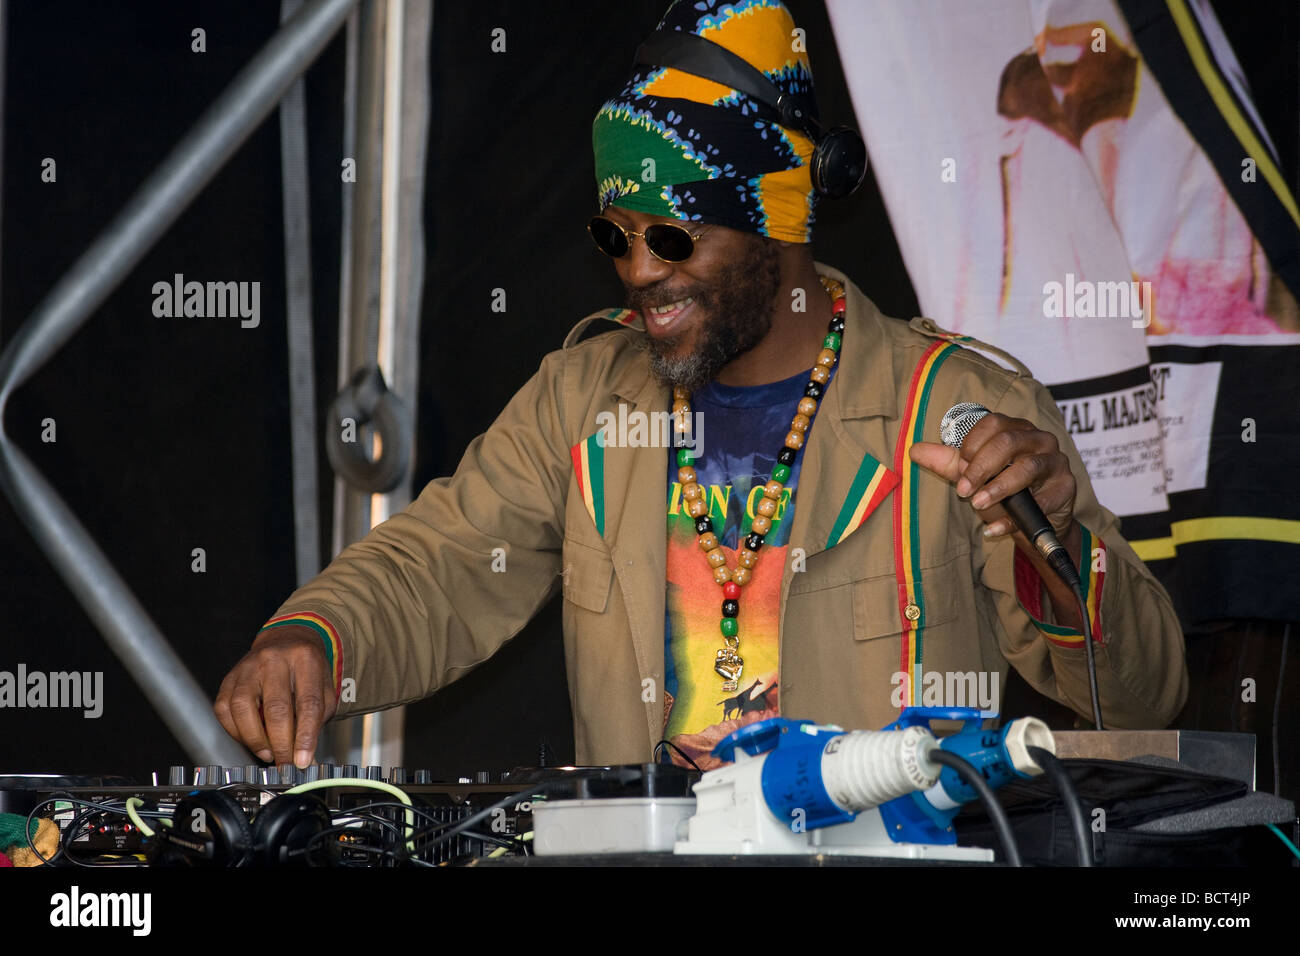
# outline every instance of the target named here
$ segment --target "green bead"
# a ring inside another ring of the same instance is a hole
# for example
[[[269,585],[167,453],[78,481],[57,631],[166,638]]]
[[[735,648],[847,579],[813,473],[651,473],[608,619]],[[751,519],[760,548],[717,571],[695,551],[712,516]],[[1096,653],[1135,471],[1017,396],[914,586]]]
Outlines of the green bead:
[[[772,480],[785,484],[790,476],[791,470],[788,465],[778,463],[773,469],[772,474]]]
[[[688,467],[693,465],[695,460],[691,450],[683,448],[677,451],[677,463],[679,467]]]
[[[827,334],[823,341],[823,346],[837,352],[840,348],[842,340],[839,334],[831,332]]]
[[[736,618],[727,617],[721,618],[721,631],[724,636],[729,637],[733,637],[737,635],[738,631],[738,626]]]

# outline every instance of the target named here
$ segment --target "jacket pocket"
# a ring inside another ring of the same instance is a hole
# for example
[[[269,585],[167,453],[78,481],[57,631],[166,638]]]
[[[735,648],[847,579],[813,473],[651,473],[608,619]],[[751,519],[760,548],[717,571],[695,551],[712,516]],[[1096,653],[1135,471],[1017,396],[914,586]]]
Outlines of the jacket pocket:
[[[903,630],[903,620],[900,610],[897,576],[890,574],[852,581],[854,640],[865,641],[900,634]],[[959,615],[961,590],[971,588],[967,554],[961,554],[944,563],[922,571],[923,594],[925,617],[924,625],[928,629],[951,621]]]
[[[566,537],[563,545],[562,568],[562,593],[565,600],[577,606],[596,613],[604,613],[608,604],[613,574],[612,560],[607,553]]]

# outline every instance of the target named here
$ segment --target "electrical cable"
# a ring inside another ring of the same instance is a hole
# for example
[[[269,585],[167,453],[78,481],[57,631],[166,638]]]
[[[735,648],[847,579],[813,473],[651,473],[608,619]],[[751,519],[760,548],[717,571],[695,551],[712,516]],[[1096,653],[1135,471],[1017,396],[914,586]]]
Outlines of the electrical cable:
[[[991,789],[980,773],[968,761],[956,754],[938,747],[928,752],[928,759],[935,763],[950,767],[973,789],[977,792],[987,811],[1002,845],[1003,853],[1009,865],[1015,867],[1023,866],[1016,841],[1005,812]]]
[[[144,823],[137,813],[136,807],[144,805],[144,800],[134,796],[129,798],[125,802],[125,813],[131,821],[147,839],[154,837],[155,832],[151,827]]]
[[[420,852],[431,850],[450,840],[512,802],[527,799],[535,799],[539,794],[543,795],[561,785],[569,785],[570,781],[554,780],[543,782],[527,790],[505,796],[494,803],[453,824],[447,826],[437,833],[427,832],[432,828],[427,828],[412,835],[412,842],[432,837],[432,842],[420,847]]]
[[[1077,865],[1081,867],[1093,867],[1093,862],[1091,854],[1090,837],[1081,801],[1071,778],[1062,761],[1049,751],[1041,747],[1031,746],[1027,748],[1030,756],[1044,771],[1056,788],[1061,797],[1070,818],[1077,857]]]
[[[666,738],[663,738],[657,743],[653,752],[654,759],[658,762],[659,751],[661,747],[667,746],[679,754],[697,771],[702,773],[704,772],[694,760],[679,747]]]
[[[66,852],[69,845],[77,835],[75,831],[99,813],[110,813],[130,815],[125,807],[85,800],[65,791],[58,791],[33,806],[27,817],[26,833],[29,850],[45,865],[54,865],[62,856],[77,865],[92,865],[76,859],[73,854]],[[75,815],[66,827],[60,827],[60,845],[54,855],[47,859],[35,846],[31,831],[31,823],[42,806],[62,802],[89,808]],[[169,823],[167,815],[158,811],[146,811],[147,816],[158,818],[165,823]],[[142,820],[131,820],[147,836]]]
[[[282,792],[287,796],[332,787],[366,787],[383,791],[397,797],[406,807],[406,822],[409,833],[415,829],[414,815],[410,810],[412,802],[409,796],[400,788],[386,782],[360,778],[332,778],[330,779],[313,781],[297,785]],[[413,840],[408,839],[407,846],[408,851],[414,852]]]
[[[1083,625],[1085,647],[1091,699],[1095,729],[1099,731],[1104,729],[1102,721],[1097,682],[1096,669],[1091,622],[1081,585],[1070,582],[1079,610]],[[1083,555],[1084,561],[1089,560],[1090,555]]]
[[[1300,859],[1300,849],[1274,824],[1270,823],[1265,825],[1276,834],[1293,854]]]

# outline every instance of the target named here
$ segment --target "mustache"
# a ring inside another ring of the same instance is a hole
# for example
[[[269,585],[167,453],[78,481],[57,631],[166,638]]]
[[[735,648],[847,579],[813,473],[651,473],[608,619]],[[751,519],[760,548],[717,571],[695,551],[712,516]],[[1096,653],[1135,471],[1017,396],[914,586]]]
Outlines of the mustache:
[[[660,307],[692,297],[698,304],[706,304],[709,300],[709,293],[699,291],[685,291],[680,293],[666,294],[662,292],[650,292],[642,290],[628,293],[625,303],[625,308],[633,310],[642,310],[652,307]]]

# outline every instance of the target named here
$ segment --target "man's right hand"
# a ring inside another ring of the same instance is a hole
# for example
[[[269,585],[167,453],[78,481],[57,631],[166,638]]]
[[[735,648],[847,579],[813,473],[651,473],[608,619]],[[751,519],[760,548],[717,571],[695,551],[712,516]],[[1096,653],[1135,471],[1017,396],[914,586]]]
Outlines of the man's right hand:
[[[302,769],[312,763],[320,729],[337,708],[333,679],[320,637],[308,627],[284,626],[265,631],[256,638],[249,652],[240,660],[223,681],[214,706],[215,714],[227,732],[264,761],[291,762]]]

